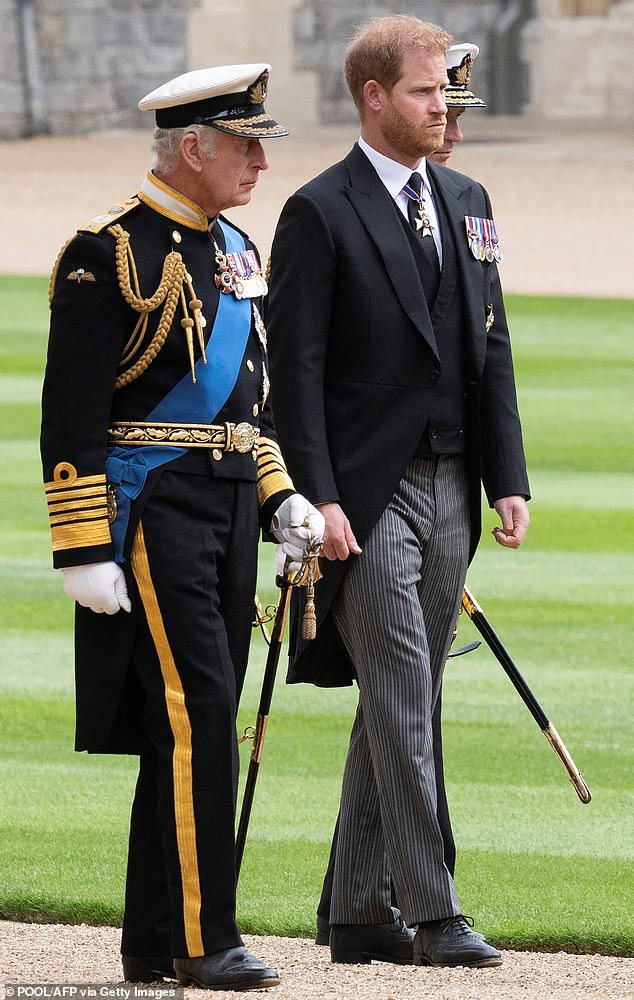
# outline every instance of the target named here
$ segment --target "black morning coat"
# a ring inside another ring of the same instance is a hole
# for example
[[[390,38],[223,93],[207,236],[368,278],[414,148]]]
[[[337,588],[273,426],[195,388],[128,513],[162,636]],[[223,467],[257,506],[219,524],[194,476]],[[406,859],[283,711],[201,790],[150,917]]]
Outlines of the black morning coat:
[[[313,503],[339,501],[361,546],[394,494],[427,424],[440,366],[437,346],[417,267],[395,204],[366,155],[355,145],[347,157],[301,188],[284,206],[273,242],[267,316],[274,408],[279,441],[296,488]],[[471,512],[470,558],[475,552],[481,532],[481,482],[490,504],[504,496],[529,494],[508,329],[496,263],[475,259],[468,245],[464,216],[493,218],[488,194],[480,184],[464,175],[428,162],[427,168],[448,219],[455,248],[464,305],[464,356],[466,419],[466,446]],[[347,563],[321,560],[324,577],[316,586],[317,638],[308,644],[300,638],[296,612],[292,621],[289,682],[306,681],[325,686],[349,684],[354,673],[329,611]]]

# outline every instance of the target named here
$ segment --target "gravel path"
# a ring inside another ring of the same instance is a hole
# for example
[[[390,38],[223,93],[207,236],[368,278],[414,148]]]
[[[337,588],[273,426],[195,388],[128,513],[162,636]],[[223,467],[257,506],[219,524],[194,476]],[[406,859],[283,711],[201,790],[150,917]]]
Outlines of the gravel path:
[[[409,968],[376,963],[366,966],[331,965],[328,950],[303,939],[245,936],[245,943],[259,957],[277,968],[282,978],[281,986],[269,992],[276,1000],[416,1000],[429,997],[437,1000],[624,1000],[634,997],[634,960],[593,955],[546,954],[506,951],[502,967],[482,970]],[[117,928],[57,925],[41,925],[0,922],[0,979],[6,983],[114,984],[120,982],[121,970],[118,953],[120,932]],[[204,991],[187,989],[186,1000],[202,1000],[210,995]],[[212,995],[227,999],[243,995],[230,991],[220,991]]]

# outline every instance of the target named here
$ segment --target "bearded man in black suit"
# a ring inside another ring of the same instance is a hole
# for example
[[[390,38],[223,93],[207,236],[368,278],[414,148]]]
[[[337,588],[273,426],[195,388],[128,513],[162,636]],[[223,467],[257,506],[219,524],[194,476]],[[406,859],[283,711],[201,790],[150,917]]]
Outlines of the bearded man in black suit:
[[[419,964],[488,966],[501,964],[501,956],[465,920],[445,858],[437,813],[431,725],[468,565],[479,540],[481,483],[502,521],[494,533],[499,544],[517,549],[528,526],[528,490],[508,331],[497,270],[502,255],[487,193],[476,181],[425,161],[444,141],[447,32],[410,16],[379,18],[362,27],[346,50],[345,75],[361,119],[361,138],[347,157],[298,191],[283,209],[272,249],[269,321],[276,421],[281,442],[295,486],[320,508],[326,519],[324,580],[319,584],[317,639],[309,646],[291,632],[291,679],[323,684],[359,683],[359,703],[344,774],[331,910],[331,954],[334,962],[366,962],[373,958]],[[391,906],[392,881],[399,910]]]

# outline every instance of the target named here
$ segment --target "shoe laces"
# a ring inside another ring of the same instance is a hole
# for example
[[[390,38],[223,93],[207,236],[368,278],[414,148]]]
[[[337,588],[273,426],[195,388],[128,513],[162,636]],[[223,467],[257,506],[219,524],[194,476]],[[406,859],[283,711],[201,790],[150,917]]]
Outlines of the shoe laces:
[[[461,914],[457,914],[442,921],[440,925],[443,934],[450,929],[453,925],[460,934],[464,936],[467,936],[471,934],[471,929],[474,925],[474,918]]]

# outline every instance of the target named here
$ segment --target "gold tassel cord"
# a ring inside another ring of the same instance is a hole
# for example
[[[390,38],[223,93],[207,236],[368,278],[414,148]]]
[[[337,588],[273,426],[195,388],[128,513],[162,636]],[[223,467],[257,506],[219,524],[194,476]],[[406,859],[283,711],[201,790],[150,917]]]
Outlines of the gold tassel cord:
[[[140,315],[132,334],[124,348],[119,367],[124,367],[134,355],[139,348],[145,336],[148,324],[149,314],[145,313]]]
[[[160,282],[154,294],[148,298],[141,297],[136,267],[130,244],[130,235],[117,223],[107,230],[115,239],[115,263],[118,282],[125,302],[141,316],[125,349],[122,364],[126,363],[141,343],[146,330],[149,314],[163,304],[163,312],[152,340],[139,360],[115,379],[115,388],[119,389],[133,381],[147,369],[162,348],[171,328],[179,299],[183,294],[183,284],[186,279],[194,300],[195,296],[181,254],[173,250],[165,258]],[[190,350],[191,328],[188,323],[186,332],[193,375],[193,346]],[[194,325],[188,314],[184,297],[183,304],[185,319]]]
[[[196,330],[203,363],[207,363],[204,335],[204,330],[200,319],[203,302],[197,297],[192,283],[191,276],[186,271],[185,279],[191,298],[189,303]]]
[[[136,280],[136,269],[130,245],[130,235],[117,223],[108,229],[108,233],[116,239],[115,256],[115,264],[119,285],[126,302],[137,312],[152,312],[165,300],[169,290],[175,283],[178,278],[179,288],[185,273],[185,269],[180,253],[173,251],[168,254],[164,261],[161,279],[155,292],[150,298],[144,298],[132,291],[130,276],[130,269],[131,265]]]
[[[119,389],[133,381],[146,370],[161,350],[171,328],[179,298],[179,285],[169,288],[162,315],[155,334],[150,344],[142,356],[135,364],[120,375],[115,381],[115,389]]]
[[[196,384],[195,364],[192,329],[194,325],[194,320],[189,316],[188,312],[187,303],[183,286],[181,284],[180,294],[181,306],[183,313],[183,317],[180,322],[185,333],[189,358],[192,382]]]
[[[321,543],[311,534],[302,558],[300,567],[289,579],[292,586],[307,588],[301,627],[302,637],[305,641],[312,641],[316,635],[316,613],[314,597],[315,596],[314,585],[322,576],[318,561],[321,550]],[[307,517],[304,524],[307,528]]]

